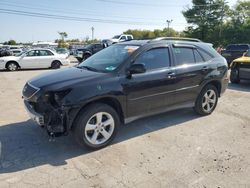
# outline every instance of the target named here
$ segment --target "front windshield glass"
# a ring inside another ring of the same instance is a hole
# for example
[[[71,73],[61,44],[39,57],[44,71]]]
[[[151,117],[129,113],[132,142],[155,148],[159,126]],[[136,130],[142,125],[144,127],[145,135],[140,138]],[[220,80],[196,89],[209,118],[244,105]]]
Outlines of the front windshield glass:
[[[250,57],[250,50],[248,50],[245,55],[246,57]]]
[[[84,47],[84,48],[88,49],[92,48],[93,44],[89,44]]]
[[[100,51],[94,55],[82,62],[78,67],[81,68],[88,68],[89,70],[93,70],[101,72],[112,72],[131,55],[135,50],[139,48],[139,46],[122,45],[120,44],[118,45],[113,45]]]
[[[16,55],[14,55],[18,57],[21,56],[27,52],[22,52]]]
[[[120,37],[120,35],[117,35],[112,38],[114,39],[119,39]]]

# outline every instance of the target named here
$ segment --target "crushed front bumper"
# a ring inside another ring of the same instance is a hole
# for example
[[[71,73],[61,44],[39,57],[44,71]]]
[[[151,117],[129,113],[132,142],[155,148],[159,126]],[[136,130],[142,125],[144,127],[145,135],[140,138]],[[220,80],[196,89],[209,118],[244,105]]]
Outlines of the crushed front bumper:
[[[44,126],[45,125],[44,116],[36,112],[35,111],[32,105],[31,104],[30,105],[28,101],[24,100],[24,104],[25,108],[31,119],[37,123],[41,126]]]

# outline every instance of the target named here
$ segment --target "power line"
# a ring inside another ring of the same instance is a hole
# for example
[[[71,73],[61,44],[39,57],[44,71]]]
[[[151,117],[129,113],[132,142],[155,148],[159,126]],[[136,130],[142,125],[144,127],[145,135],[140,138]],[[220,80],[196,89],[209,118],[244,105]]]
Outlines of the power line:
[[[125,5],[130,5],[143,6],[158,7],[165,7],[163,8],[170,7],[183,7],[188,5],[167,4],[163,4],[149,3],[140,3],[132,1],[128,2],[129,1],[124,1],[108,0],[95,0],[101,2],[116,4]],[[213,6],[217,6],[221,4],[214,4],[212,5],[191,5],[194,6],[200,7]]]
[[[104,17],[111,18],[109,17],[115,18],[113,17],[125,19],[142,20],[153,21],[153,22],[157,20],[141,18],[137,17],[128,17],[116,15],[108,16],[103,13],[104,14],[96,14],[96,12],[90,11],[88,11],[84,10],[84,14],[80,13],[76,10],[67,10],[66,8],[66,11],[58,10],[54,8],[48,7],[50,8],[44,8],[45,6],[40,7],[32,6],[24,6],[23,4],[21,5],[12,4],[10,3],[0,2],[0,4],[4,5],[5,6],[20,8],[29,9],[29,10],[31,9],[43,11],[49,12],[58,13],[72,14],[77,15],[88,15]]]
[[[159,23],[153,22],[147,22],[129,21],[120,20],[102,19],[93,18],[79,17],[67,16],[55,14],[48,14],[33,12],[22,11],[10,9],[0,9],[0,13],[12,14],[19,15],[27,16],[32,17],[36,17],[54,19],[66,20],[75,21],[93,22],[106,23],[119,24],[138,25],[155,25],[162,26],[164,23],[157,22]]]

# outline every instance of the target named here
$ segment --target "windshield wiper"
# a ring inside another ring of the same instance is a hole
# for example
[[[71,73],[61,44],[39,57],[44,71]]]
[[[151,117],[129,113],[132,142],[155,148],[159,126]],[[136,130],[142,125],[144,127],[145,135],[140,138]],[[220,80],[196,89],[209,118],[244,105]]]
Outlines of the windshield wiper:
[[[100,72],[100,71],[92,67],[88,66],[78,66],[78,68],[82,68],[92,71],[96,72]]]

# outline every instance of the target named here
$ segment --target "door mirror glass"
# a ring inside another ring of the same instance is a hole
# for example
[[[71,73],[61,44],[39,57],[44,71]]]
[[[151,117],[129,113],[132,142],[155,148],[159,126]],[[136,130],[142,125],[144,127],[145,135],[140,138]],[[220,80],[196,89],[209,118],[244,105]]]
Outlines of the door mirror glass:
[[[143,64],[132,64],[128,70],[128,71],[130,75],[135,74],[145,73],[146,71],[145,65]]]

